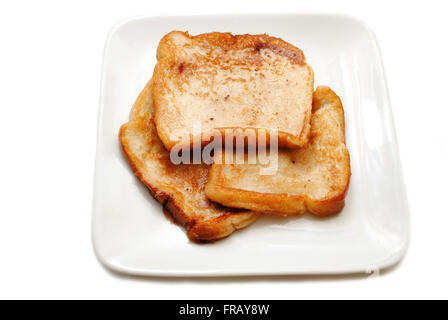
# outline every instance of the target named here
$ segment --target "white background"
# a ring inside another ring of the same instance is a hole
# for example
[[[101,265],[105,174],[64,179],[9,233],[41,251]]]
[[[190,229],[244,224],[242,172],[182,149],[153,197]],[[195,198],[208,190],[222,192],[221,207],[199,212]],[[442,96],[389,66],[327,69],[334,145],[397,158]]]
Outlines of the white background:
[[[446,1],[265,1],[147,1],[42,1],[2,1],[0,7],[0,298],[127,298],[168,299],[219,298],[223,299],[330,298],[448,298],[448,208],[446,204],[448,196],[448,98],[448,25]],[[335,277],[290,277],[201,279],[140,279],[115,275],[102,267],[95,258],[91,242],[91,208],[97,117],[103,47],[108,30],[117,21],[130,16],[226,13],[258,13],[282,12],[343,13],[355,16],[367,22],[377,35],[383,54],[411,211],[412,224],[410,248],[404,260],[397,266],[374,279],[363,276]]]

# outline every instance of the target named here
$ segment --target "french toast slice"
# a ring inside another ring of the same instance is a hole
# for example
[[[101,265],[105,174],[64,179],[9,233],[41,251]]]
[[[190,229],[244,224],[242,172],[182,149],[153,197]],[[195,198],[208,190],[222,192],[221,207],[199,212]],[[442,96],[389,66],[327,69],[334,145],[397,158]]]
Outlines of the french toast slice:
[[[247,226],[256,220],[259,214],[245,210],[226,208],[207,199],[204,190],[209,169],[208,165],[173,165],[170,160],[170,154],[164,147],[157,135],[153,118],[152,81],[149,81],[133,106],[130,116],[130,121],[121,126],[119,138],[124,153],[135,174],[149,189],[154,198],[162,204],[165,212],[169,214],[175,222],[185,227],[189,238],[196,242],[216,240],[228,236],[236,230]]]
[[[278,153],[278,168],[276,173],[272,175],[262,175],[260,170],[262,165],[258,159],[253,159],[255,164],[250,164],[247,154],[242,164],[220,164],[214,163],[210,169],[208,182],[206,186],[206,194],[208,198],[225,206],[281,215],[303,214],[307,211],[319,216],[329,216],[340,212],[344,206],[344,199],[348,189],[351,172],[349,152],[345,144],[345,128],[344,111],[339,97],[328,87],[318,87],[314,93],[311,123],[310,141],[308,147],[293,149],[280,149]],[[218,152],[214,157],[223,157]],[[257,154],[249,156],[257,158]]]
[[[158,134],[166,148],[170,150],[176,145],[180,148],[200,141],[202,147],[209,142],[209,137],[216,132],[237,135],[236,131],[242,129],[250,131],[258,137],[259,130],[263,130],[263,136],[270,136],[274,131],[280,146],[289,147],[304,146],[308,140],[314,80],[313,69],[306,63],[303,51],[280,39],[265,35],[235,35],[217,32],[190,36],[187,32],[173,31],[163,37],[158,46],[157,55],[158,62],[154,71],[154,89],[155,121]]]

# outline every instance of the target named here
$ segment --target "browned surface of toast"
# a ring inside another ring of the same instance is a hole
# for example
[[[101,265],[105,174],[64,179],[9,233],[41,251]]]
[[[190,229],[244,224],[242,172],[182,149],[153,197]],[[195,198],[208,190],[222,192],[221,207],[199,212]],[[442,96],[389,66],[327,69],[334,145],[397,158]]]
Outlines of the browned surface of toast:
[[[306,62],[302,51],[294,46],[280,39],[265,35],[233,35],[229,33],[211,33],[192,36],[185,32],[174,31],[164,36],[160,42],[157,53],[158,62],[154,71],[154,87],[155,121],[159,137],[168,150],[177,144],[186,145],[201,138],[209,136],[213,131],[224,132],[224,130],[251,129],[257,133],[261,129],[269,135],[273,131],[278,132],[279,144],[286,147],[304,146],[308,140],[314,80],[313,70]],[[202,145],[208,142],[203,140]]]
[[[177,223],[185,227],[189,238],[194,241],[207,241],[216,240],[228,236],[236,230],[247,226],[256,220],[259,214],[245,210],[237,210],[223,207],[210,201],[206,198],[204,190],[208,175],[209,167],[205,165],[175,165],[171,163],[169,153],[164,147],[157,135],[154,123],[153,114],[152,81],[150,81],[139,96],[131,112],[130,121],[124,124],[120,129],[119,138],[123,151],[136,176],[148,187],[154,198],[162,204],[165,210],[173,219]]]
[[[320,216],[327,216],[338,213],[343,209],[345,196],[348,189],[351,172],[349,153],[345,145],[345,128],[344,111],[339,97],[328,87],[318,87],[313,96],[313,108],[311,122],[310,144],[306,147],[294,149],[280,149],[278,157],[278,172],[273,175],[260,175],[261,164],[248,164],[248,158],[244,164],[213,164],[209,173],[209,179],[206,189],[207,196],[211,199],[226,206],[282,215],[301,214],[308,211]],[[222,157],[222,153],[215,156]]]

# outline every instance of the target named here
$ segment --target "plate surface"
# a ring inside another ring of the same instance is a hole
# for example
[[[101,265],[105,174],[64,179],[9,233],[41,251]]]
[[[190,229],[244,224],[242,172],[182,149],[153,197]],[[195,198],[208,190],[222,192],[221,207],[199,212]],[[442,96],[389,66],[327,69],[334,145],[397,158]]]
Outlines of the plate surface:
[[[156,17],[130,19],[117,25],[111,30],[106,44],[103,68],[93,206],[93,240],[96,255],[104,265],[118,272],[141,275],[180,276],[204,276],[361,273],[384,268],[398,262],[405,253],[409,239],[409,213],[386,83],[379,49],[373,33],[361,22],[350,17],[325,15],[227,15],[222,16]],[[257,34],[264,33],[281,38],[301,48],[315,72],[315,85],[328,85],[342,98],[346,115],[347,144],[351,155],[352,177],[345,208],[339,216],[323,220],[308,216],[296,218],[262,217],[253,225],[213,244],[199,245],[189,242],[183,229],[171,223],[164,215],[160,206],[152,197],[144,185],[134,176],[121,151],[118,140],[118,132],[121,125],[127,121],[131,107],[137,96],[151,76],[156,60],[156,48],[162,36],[172,30],[187,30],[192,34],[216,31]]]

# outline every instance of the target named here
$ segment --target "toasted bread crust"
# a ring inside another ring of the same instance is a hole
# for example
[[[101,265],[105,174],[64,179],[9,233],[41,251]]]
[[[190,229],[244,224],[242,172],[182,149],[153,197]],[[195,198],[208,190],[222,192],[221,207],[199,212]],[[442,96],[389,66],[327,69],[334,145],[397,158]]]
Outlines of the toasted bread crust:
[[[279,193],[250,190],[251,184],[256,184],[256,188],[261,188],[262,184],[274,186],[281,190],[284,179],[273,176],[257,176],[258,170],[253,171],[246,165],[241,166],[235,165],[213,164],[209,173],[209,179],[206,188],[206,193],[209,198],[226,206],[280,215],[299,215],[308,211],[318,216],[325,217],[339,213],[344,207],[344,200],[349,186],[350,176],[350,159],[348,151],[345,146],[345,124],[342,104],[338,96],[329,87],[318,87],[314,93],[313,102],[313,119],[310,140],[310,146],[302,150],[294,150],[280,151],[279,160],[296,162],[303,161],[307,165],[297,177],[303,180],[303,191],[293,190]],[[321,188],[329,190],[319,194],[314,194],[311,190],[307,192],[307,184],[317,176],[305,176],[314,169],[312,168],[319,165],[323,167],[322,172],[318,173],[318,178],[326,184]],[[245,186],[235,186],[237,177],[243,181],[251,181]],[[306,162],[320,158],[324,158],[314,165]],[[294,167],[282,174],[293,174]],[[223,157],[219,153],[215,157]]]
[[[155,199],[162,204],[165,211],[172,217],[174,222],[186,228],[188,237],[193,241],[199,242],[216,240],[228,236],[236,230],[240,229],[254,222],[259,217],[258,213],[225,208],[210,202],[205,196],[204,189],[207,179],[208,167],[204,165],[173,165],[169,159],[169,152],[164,149],[156,134],[152,117],[153,112],[152,99],[152,81],[150,81],[139,96],[131,112],[130,122],[124,124],[120,129],[119,138],[122,149],[134,173],[148,188]]]
[[[234,35],[231,33],[226,33],[216,32],[200,34],[192,37],[188,32],[172,31],[163,37],[160,42],[157,52],[157,59],[160,60],[170,55],[177,55],[178,46],[173,44],[171,40],[174,36],[178,35],[187,37],[194,42],[201,43],[206,43],[207,46],[216,47],[222,49],[223,51],[251,49],[258,53],[261,49],[268,49],[277,54],[287,57],[292,63],[304,66],[306,64],[305,57],[302,50],[281,39],[264,34],[256,35],[251,35],[247,34],[243,35]]]
[[[303,52],[294,46],[280,39],[266,35],[237,35],[216,32],[191,36],[186,32],[173,31],[162,38],[157,51],[158,62],[154,70],[154,87],[155,121],[158,134],[168,151],[177,145],[184,146],[193,144],[195,140],[200,140],[202,147],[208,143],[205,138],[213,131],[236,130],[240,128],[254,130],[257,134],[260,130],[277,132],[279,146],[290,148],[306,145],[308,138],[314,76],[312,68],[306,64]],[[201,126],[200,132],[194,132],[194,127],[198,122]]]

